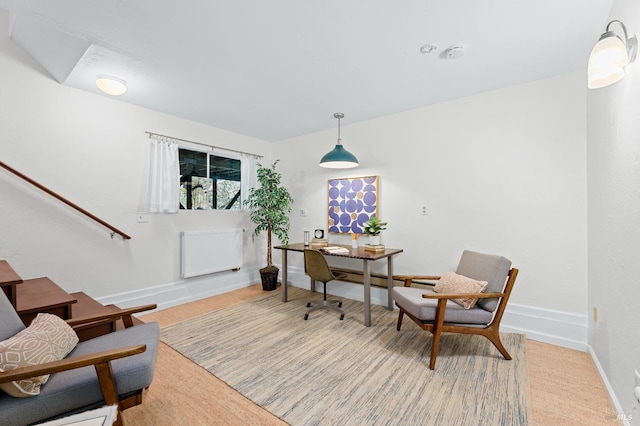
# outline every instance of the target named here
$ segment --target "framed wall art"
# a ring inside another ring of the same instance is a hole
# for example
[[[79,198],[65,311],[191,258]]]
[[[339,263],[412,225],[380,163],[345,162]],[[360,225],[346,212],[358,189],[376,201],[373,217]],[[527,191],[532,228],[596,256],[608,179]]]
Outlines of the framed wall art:
[[[379,198],[379,180],[378,176],[367,176],[363,177],[331,179],[328,182],[328,233],[336,233],[363,234],[363,224],[369,220],[372,216],[377,216],[378,212]]]

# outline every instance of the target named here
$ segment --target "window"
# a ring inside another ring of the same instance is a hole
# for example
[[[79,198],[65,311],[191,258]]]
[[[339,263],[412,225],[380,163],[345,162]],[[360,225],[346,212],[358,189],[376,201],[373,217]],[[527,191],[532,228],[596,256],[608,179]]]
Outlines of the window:
[[[183,148],[179,148],[180,179],[180,209],[197,210],[208,210],[212,209],[227,210],[241,210],[241,160]]]

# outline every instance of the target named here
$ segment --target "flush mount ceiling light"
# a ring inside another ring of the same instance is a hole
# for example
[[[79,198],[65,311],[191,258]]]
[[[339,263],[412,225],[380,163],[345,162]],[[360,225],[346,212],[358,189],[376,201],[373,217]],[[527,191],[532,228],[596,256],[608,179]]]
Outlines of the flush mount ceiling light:
[[[593,89],[605,87],[615,83],[625,77],[625,72],[624,67],[635,60],[637,53],[637,39],[635,35],[629,39],[625,25],[620,20],[613,20],[607,24],[605,32],[600,36],[599,40],[594,47],[590,55],[588,65],[588,88]],[[624,36],[624,40],[614,32],[609,29],[613,23],[618,23],[622,29]]]
[[[354,155],[349,152],[342,146],[340,136],[340,120],[344,117],[344,113],[335,113],[334,116],[338,121],[338,134],[337,143],[334,149],[322,157],[319,166],[327,168],[353,168],[359,165],[358,161]]]
[[[96,76],[96,84],[99,89],[106,94],[114,96],[118,96],[124,94],[127,90],[126,82],[122,79],[111,75],[100,74]]]

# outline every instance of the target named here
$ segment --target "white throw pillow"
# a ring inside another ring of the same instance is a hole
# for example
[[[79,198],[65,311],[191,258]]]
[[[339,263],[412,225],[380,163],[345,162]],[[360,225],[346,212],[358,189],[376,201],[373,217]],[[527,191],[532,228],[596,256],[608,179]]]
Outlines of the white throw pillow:
[[[40,312],[28,327],[7,340],[0,342],[0,373],[18,368],[41,364],[62,359],[75,348],[79,340],[74,330],[63,320],[55,315]],[[41,386],[48,380],[49,374],[12,382],[0,384],[0,388],[10,395],[16,397],[26,397],[39,395]]]
[[[482,293],[486,288],[489,282],[485,281],[479,281],[451,272],[447,272],[438,280],[433,290],[438,293],[448,294],[465,293]],[[476,298],[467,298],[465,299],[451,299],[455,302],[461,305],[466,309],[470,309],[475,306],[478,299]]]

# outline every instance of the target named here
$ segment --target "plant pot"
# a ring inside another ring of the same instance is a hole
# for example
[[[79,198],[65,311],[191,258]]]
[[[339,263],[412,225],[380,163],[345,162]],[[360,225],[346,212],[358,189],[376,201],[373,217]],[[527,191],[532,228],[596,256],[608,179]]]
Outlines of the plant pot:
[[[261,277],[262,287],[264,291],[272,291],[276,289],[278,284],[278,277],[279,269],[275,266],[270,266],[272,267],[267,267],[260,269],[260,273]]]
[[[380,236],[378,235],[369,235],[369,244],[372,245],[379,245],[380,243]]]

